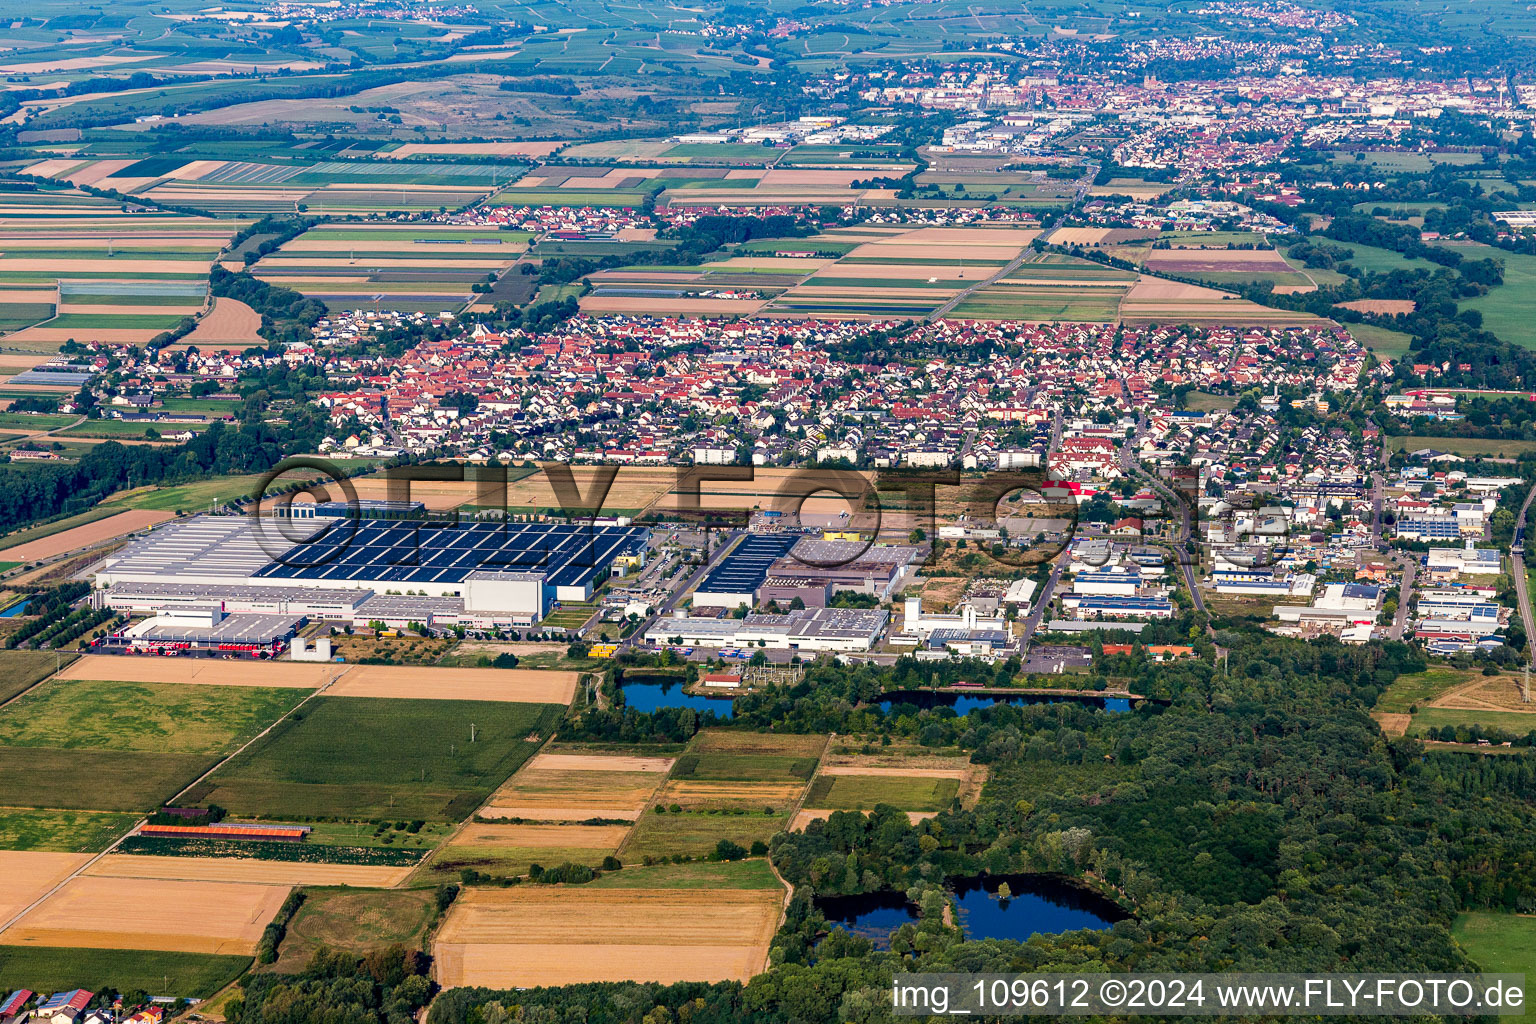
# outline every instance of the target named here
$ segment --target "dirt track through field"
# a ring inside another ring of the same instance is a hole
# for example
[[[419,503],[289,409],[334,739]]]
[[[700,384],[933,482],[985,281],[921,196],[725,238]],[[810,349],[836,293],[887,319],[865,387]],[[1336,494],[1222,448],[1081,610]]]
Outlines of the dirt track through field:
[[[268,885],[337,885],[378,888],[395,886],[413,870],[413,866],[382,866],[316,863],[245,858],[162,856],[112,854],[99,860],[84,871],[83,876],[117,878],[249,883]]]
[[[5,921],[32,903],[91,859],[91,854],[30,851],[0,851],[0,921]]]

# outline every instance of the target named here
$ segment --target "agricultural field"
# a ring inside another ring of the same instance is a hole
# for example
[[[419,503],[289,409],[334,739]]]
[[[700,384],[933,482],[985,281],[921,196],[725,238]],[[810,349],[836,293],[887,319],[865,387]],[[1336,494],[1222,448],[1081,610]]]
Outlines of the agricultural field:
[[[105,949],[134,949],[227,955],[252,954],[267,922],[272,919],[291,889],[287,885],[116,878],[80,875],[73,878],[1,933],[0,946],[27,945]]]
[[[361,954],[399,943],[411,948],[424,948],[428,923],[433,913],[433,893],[426,890],[361,890],[318,887],[306,889],[306,898],[286,930],[277,962],[265,969],[280,973],[297,973],[306,968],[315,953],[322,948],[335,949]]]
[[[49,808],[109,810],[145,810],[172,796],[201,772],[289,712],[305,695],[292,689],[260,687],[208,687],[178,683],[83,680],[54,680],[32,689],[0,711],[0,767],[8,781],[6,799],[14,805]]]
[[[133,510],[116,513],[106,518],[10,546],[0,546],[0,550],[9,560],[27,561],[52,558],[82,548],[113,541],[170,519],[172,515],[168,512],[149,510]]]
[[[473,299],[472,286],[509,271],[526,249],[529,236],[521,232],[428,225],[406,227],[346,224],[316,226],[260,260],[250,271],[262,281],[294,289],[335,309],[380,307],[399,310],[430,312],[459,309]]]
[[[412,867],[332,863],[235,857],[162,856],[125,853],[114,853],[98,860],[82,873],[85,877],[248,883],[266,885],[341,885],[357,887],[385,888],[397,885],[411,872]]]
[[[807,808],[835,810],[869,810],[879,804],[886,804],[910,811],[936,811],[944,809],[954,800],[960,784],[960,778],[903,773],[899,768],[861,774],[826,771],[819,775],[806,798]]]
[[[1483,327],[1505,341],[1528,348],[1536,348],[1536,301],[1531,297],[1536,288],[1536,256],[1524,255],[1474,243],[1458,244],[1452,247],[1468,259],[1496,258],[1503,266],[1503,284],[1489,290],[1487,294],[1463,300],[1457,305],[1460,310],[1477,310],[1483,316]]]
[[[0,705],[48,677],[59,667],[60,657],[53,651],[0,650]]]
[[[144,197],[155,202],[200,210],[214,216],[252,217],[304,208],[316,213],[364,213],[459,208],[483,196],[520,170],[519,166],[414,162],[404,159],[267,163],[258,161],[199,159],[189,155],[156,157],[143,160],[51,158],[25,168],[24,173]]]
[[[570,704],[580,673],[516,669],[445,668],[359,665],[346,672],[327,692],[328,697],[412,698],[445,700],[516,702],[542,704]]]
[[[546,751],[529,760],[518,773],[499,788],[476,816],[484,820],[509,819],[554,822],[578,822],[594,818],[635,820],[663,783],[674,762],[670,757],[616,755],[596,753],[559,753]]]
[[[781,294],[764,309],[765,313],[805,316],[901,317],[926,316],[976,282],[986,280],[1021,255],[1024,248],[1039,232],[1027,229],[979,226],[967,228],[920,228],[894,233],[846,234],[834,240],[861,242],[835,263],[820,267],[802,283]],[[817,239],[811,238],[794,248],[817,251]]]
[[[237,814],[265,817],[418,818],[434,821],[463,819],[533,754],[560,716],[559,706],[464,700],[447,702],[378,697],[319,697],[187,794],[188,801],[215,803]]]
[[[434,944],[439,981],[447,988],[467,985],[518,987],[629,980],[662,982],[744,980],[765,967],[769,939],[777,928],[784,894],[770,889],[619,889],[527,886],[510,889],[470,889],[451,907]]]
[[[140,343],[201,313],[206,303],[207,275],[213,257],[242,224],[153,212],[126,214],[116,211],[110,214],[41,218],[0,214],[0,321],[7,348],[39,352],[55,351],[65,340]]]
[[[0,851],[50,851],[68,853],[94,853],[102,851],[131,827],[138,820],[134,814],[93,811],[0,807]]]
[[[615,853],[629,832],[629,825],[519,824],[473,821],[464,826],[449,842],[438,849],[424,865],[419,881],[457,881],[462,870],[469,869],[496,877],[525,876],[533,863],[548,868],[571,862],[597,868],[605,858]]]
[[[1519,458],[1524,453],[1536,450],[1536,443],[1532,441],[1406,435],[1390,437],[1387,442],[1393,450],[1408,451],[1431,448],[1472,458],[1483,457]]]
[[[79,987],[109,988],[119,991],[171,991],[191,997],[207,998],[233,981],[252,963],[249,955],[213,955],[146,949],[111,949],[0,945],[0,987],[13,990],[30,985],[46,991],[66,991]]]
[[[1120,320],[1128,324],[1169,323],[1272,326],[1293,325],[1316,325],[1324,323],[1316,316],[1263,306],[1244,300],[1228,292],[1143,275],[1127,292],[1120,304]]]
[[[326,663],[264,662],[245,660],[203,659],[134,658],[111,655],[87,655],[66,666],[57,677],[62,680],[115,680],[133,683],[195,684],[199,686],[316,689],[346,670]]]

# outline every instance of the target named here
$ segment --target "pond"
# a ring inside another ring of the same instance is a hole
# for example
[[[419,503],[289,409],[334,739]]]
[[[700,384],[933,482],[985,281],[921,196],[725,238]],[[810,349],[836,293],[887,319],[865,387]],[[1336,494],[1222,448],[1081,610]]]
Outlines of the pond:
[[[1057,877],[1029,874],[952,878],[948,881],[957,903],[958,921],[967,939],[1026,939],[1035,934],[1054,934],[1083,929],[1102,930],[1129,916],[1114,903]],[[889,949],[891,932],[906,922],[918,920],[917,908],[907,901],[903,893],[887,890],[863,895],[818,897],[815,902],[828,921],[873,942],[877,949]],[[1003,882],[1011,889],[1010,898],[1004,901],[995,895]]]
[[[878,703],[882,710],[888,711],[896,703],[910,704],[923,709],[945,706],[954,708],[958,716],[963,716],[978,708],[990,707],[1000,702],[1019,704],[1051,704],[1071,701],[1101,707],[1108,712],[1126,712],[1131,710],[1131,702],[1128,698],[1089,696],[1057,696],[1034,694],[1008,694],[968,693],[949,691],[901,691],[888,694]]]
[[[1058,878],[1041,875],[1006,875],[950,880],[956,897],[958,921],[967,939],[1014,939],[1022,941],[1035,934],[1054,934],[1082,929],[1105,929],[1128,916],[1120,907],[1110,901]],[[1000,900],[996,894],[1004,882],[1011,889],[1010,899]]]
[[[655,683],[626,682],[621,684],[626,706],[641,712],[649,712],[664,708],[686,707],[701,712],[710,711],[723,718],[731,718],[733,713],[732,699],[725,697],[696,696],[685,693],[681,682]]]
[[[0,612],[0,617],[14,617],[25,613],[30,603],[30,599],[23,599]]]
[[[918,920],[917,908],[908,901],[903,893],[886,890],[867,894],[816,898],[815,905],[826,917],[829,923],[839,925],[853,934],[871,940],[876,949],[890,949],[890,933],[905,923]]]

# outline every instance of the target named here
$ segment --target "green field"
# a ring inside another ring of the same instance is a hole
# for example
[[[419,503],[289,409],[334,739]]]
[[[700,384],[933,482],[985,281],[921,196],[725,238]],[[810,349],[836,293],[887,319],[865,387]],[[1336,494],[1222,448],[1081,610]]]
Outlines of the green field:
[[[552,730],[564,709],[555,706],[492,702],[320,697],[187,794],[190,802],[214,802],[237,814],[261,817],[462,819],[536,751],[539,741]]]
[[[361,955],[396,943],[415,949],[424,948],[426,930],[434,909],[433,893],[428,890],[370,890],[319,888],[306,890],[306,898],[287,928],[276,963],[261,969],[284,973],[300,973],[320,948],[338,949]]]
[[[443,848],[426,868],[426,880],[437,883],[458,881],[462,870],[467,868],[498,877],[524,876],[529,873],[531,865],[537,864],[547,868],[566,863],[580,864],[595,868],[599,867],[604,858],[612,853],[612,848],[596,849],[589,847],[535,847],[455,845]]]
[[[1345,324],[1347,329],[1351,335],[1378,355],[1393,359],[1399,359],[1407,355],[1413,335],[1369,324]]]
[[[65,437],[147,438],[151,429],[158,433],[171,433],[186,429],[186,424],[155,423],[102,419],[89,421],[59,432],[58,436]]]
[[[134,683],[82,680],[55,680],[32,690],[0,712],[0,746],[172,753],[211,753],[234,748],[288,712],[308,694],[304,689],[287,688],[210,686],[174,683]]]
[[[0,429],[19,429],[29,431],[43,431],[65,426],[75,421],[79,417],[66,414],[17,413],[0,413]]]
[[[948,778],[933,778],[886,776],[831,776],[823,775],[814,780],[804,806],[820,809],[845,810],[869,810],[882,803],[910,811],[936,811],[948,808],[958,792],[959,780]]]
[[[1536,450],[1536,441],[1486,439],[1406,435],[1391,437],[1387,442],[1393,450],[1411,451],[1428,448],[1449,452],[1471,458],[1489,456],[1507,458],[1518,458],[1524,453]]]
[[[775,889],[783,888],[765,859],[747,859],[733,862],[700,862],[646,866],[626,866],[621,871],[608,872],[587,885],[593,888],[690,889]]]
[[[73,654],[62,657],[54,651],[38,651],[6,650],[0,652],[0,703],[4,703],[53,673],[59,665],[68,664],[75,659]]]
[[[47,325],[50,329],[125,329],[162,330],[174,327],[184,318],[176,314],[120,314],[64,313],[49,321]]]
[[[1445,726],[1467,726],[1478,725],[1488,728],[1495,728],[1511,734],[1522,735],[1536,731],[1536,714],[1476,709],[1432,708],[1422,708],[1413,718],[1407,731],[1408,735],[1421,735],[1427,728],[1441,728]]]
[[[1413,705],[1424,705],[1452,687],[1480,678],[1480,672],[1447,668],[1432,668],[1422,672],[1399,675],[1387,689],[1378,698],[1373,710],[1391,713],[1408,713]]]
[[[0,712],[0,772],[7,780],[5,801],[19,806],[111,810],[144,810],[173,795],[224,754],[229,753],[294,707],[307,692],[295,689],[197,686],[188,684],[57,681],[34,688]]]
[[[153,951],[15,946],[0,946],[0,987],[9,991],[24,987],[46,993],[85,987],[95,991],[106,989],[120,991],[139,989],[158,995],[204,999],[230,983],[250,966],[251,957]]]
[[[1536,961],[1536,916],[1478,911],[1458,915],[1452,927],[1452,935],[1482,971],[1495,973],[1531,973]]]
[[[1468,259],[1495,258],[1503,264],[1503,283],[1489,290],[1487,294],[1464,300],[1457,305],[1461,310],[1475,310],[1483,314],[1483,327],[1505,341],[1528,348],[1536,348],[1536,256],[1518,254],[1483,245],[1456,245],[1454,249]]]
[[[1199,391],[1192,391],[1185,396],[1185,408],[1190,411],[1205,412],[1216,410],[1229,410],[1235,406],[1237,399],[1230,396],[1217,395]]]
[[[129,508],[140,509],[190,511],[206,510],[210,504],[222,504],[240,497],[248,497],[261,481],[262,475],[216,477],[179,486],[140,489],[111,498],[106,504],[113,513]]]
[[[663,814],[648,813],[644,816],[621,848],[619,858],[626,863],[639,863],[644,856],[662,857],[678,854],[703,856],[713,852],[720,840],[727,839],[747,849],[756,839],[764,842],[786,827],[787,821],[783,816],[758,814],[711,814],[699,812],[682,812]]]
[[[961,300],[948,315],[955,318],[1005,319],[1035,322],[1114,322],[1118,317],[1119,303],[1126,290],[1123,286],[1066,286],[1062,287],[996,284],[983,288]]]
[[[138,818],[135,814],[0,807],[0,849],[93,853],[102,851],[132,826]]]

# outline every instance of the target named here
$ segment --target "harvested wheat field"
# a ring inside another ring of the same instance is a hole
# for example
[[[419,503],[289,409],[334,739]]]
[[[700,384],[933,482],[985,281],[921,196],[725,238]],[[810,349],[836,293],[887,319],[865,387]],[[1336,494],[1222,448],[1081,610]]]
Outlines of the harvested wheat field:
[[[628,772],[655,772],[663,775],[670,771],[674,758],[664,757],[549,753],[540,753],[527,764],[529,769],[542,770]]]
[[[243,858],[163,856],[112,854],[99,860],[84,873],[91,877],[248,883],[267,885],[316,885],[380,888],[395,886],[412,871],[413,867],[314,863]]]
[[[616,849],[629,832],[629,825],[537,825],[470,822],[450,841],[452,846],[516,847],[538,849],[558,849],[581,848],[610,852]]]
[[[172,512],[151,510],[129,510],[107,518],[12,547],[3,548],[5,560],[19,562],[48,558],[81,548],[118,538],[130,533],[175,518]]]
[[[313,689],[322,686],[342,669],[323,663],[309,664],[301,663],[189,658],[141,658],[111,655],[87,655],[65,667],[57,676],[62,679],[99,680],[129,682],[158,682],[212,685],[305,688]]]
[[[0,851],[0,922],[7,921],[41,897],[91,859],[92,854],[28,851]]]
[[[80,876],[69,882],[0,935],[0,944],[120,949],[135,949],[224,954],[250,954],[291,889],[286,885],[134,879]]]
[[[653,761],[658,759],[608,758],[599,756],[541,755],[525,765],[495,793],[478,813],[479,817],[489,819],[521,818],[536,821],[580,821],[595,817],[635,820],[666,777],[655,765],[612,767],[601,762]],[[547,767],[572,763],[578,760],[584,763],[581,767]]]
[[[1476,676],[1470,681],[1453,687],[1429,702],[1429,707],[1465,710],[1481,710],[1511,712],[1536,715],[1536,705],[1521,702],[1515,677],[1503,675],[1491,677]],[[1536,717],[1531,720],[1536,726]]]
[[[1416,304],[1415,300],[1361,299],[1336,304],[1338,307],[1368,314],[1387,315],[1408,315],[1416,312]]]
[[[1403,736],[1412,720],[1412,715],[1404,713],[1372,712],[1371,717],[1378,722],[1384,734],[1390,737]]]
[[[362,665],[351,669],[327,692],[327,696],[458,700],[570,704],[581,673],[541,670]]]
[[[214,299],[213,309],[200,320],[196,328],[182,340],[182,344],[202,346],[237,345],[243,347],[266,345],[258,332],[262,318],[247,304],[234,299],[219,297]]]
[[[438,981],[447,988],[469,985],[505,988],[632,980],[657,982],[746,980],[766,967],[768,946],[779,920],[783,893],[773,890],[675,890],[551,888],[539,891],[474,889],[466,891],[452,908],[434,944]]]
[[[1103,228],[1071,227],[1064,227],[1054,230],[1049,237],[1049,241],[1053,244],[1066,246],[1075,245],[1096,245],[1104,241],[1113,229]]]

